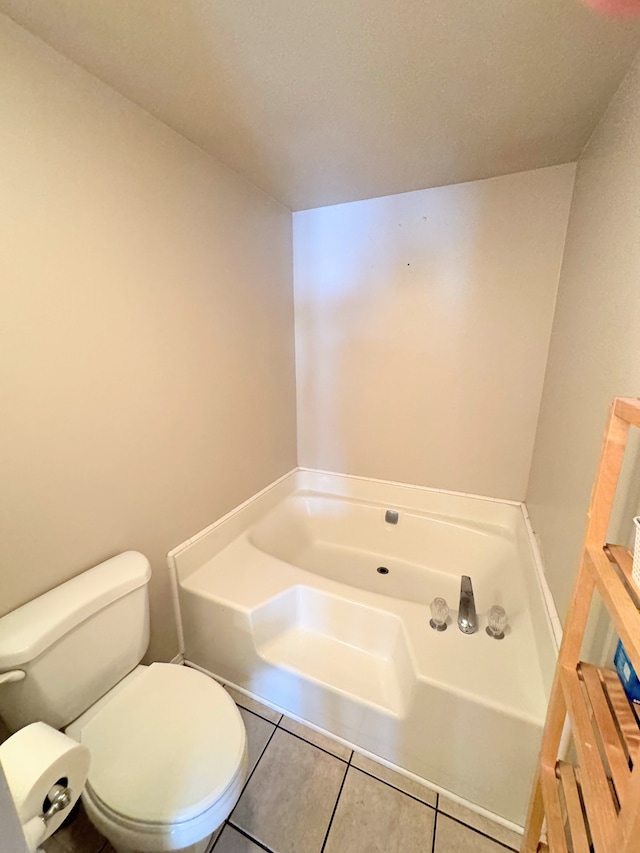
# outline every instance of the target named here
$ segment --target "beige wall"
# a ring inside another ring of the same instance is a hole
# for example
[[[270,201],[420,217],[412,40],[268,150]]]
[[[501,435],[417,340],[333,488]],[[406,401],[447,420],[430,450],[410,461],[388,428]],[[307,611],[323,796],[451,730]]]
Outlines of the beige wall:
[[[171,548],[296,464],[291,214],[147,114],[0,16],[0,235],[0,401],[0,606],[3,613],[120,550],[132,548],[145,552],[152,560],[152,656],[169,659],[177,650],[165,554]]]
[[[640,61],[638,57],[578,164],[546,377],[527,499],[534,527],[540,536],[550,582],[561,616],[566,610],[586,523],[586,513],[610,401],[613,396],[640,396]]]
[[[299,461],[301,465],[512,499],[524,499],[548,347],[575,167],[566,165],[492,179],[296,213],[294,222]]]

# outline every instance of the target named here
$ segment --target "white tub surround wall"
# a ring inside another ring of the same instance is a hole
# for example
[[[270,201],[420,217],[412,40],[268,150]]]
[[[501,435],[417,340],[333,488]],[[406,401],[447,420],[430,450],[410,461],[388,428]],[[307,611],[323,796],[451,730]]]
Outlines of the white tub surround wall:
[[[519,500],[524,499],[535,433],[575,169],[572,164],[474,182],[294,213],[294,255],[299,465]]]
[[[640,396],[640,141],[640,59],[639,55],[579,160],[557,302],[527,498],[534,528],[539,535],[553,593],[563,618],[568,604],[586,525],[586,514],[611,398],[615,396]],[[610,532],[610,541],[624,542],[640,505],[638,459],[619,489],[626,499],[623,529]]]
[[[184,635],[185,660],[250,693],[512,823],[522,824],[555,662],[555,646],[522,510],[519,504],[299,469],[168,555],[175,575]],[[470,637],[458,631],[456,614],[462,573],[472,577],[480,630]],[[511,623],[506,639],[496,642],[485,633],[487,611],[494,602],[505,606]],[[446,597],[452,610],[449,630],[438,634],[429,627],[429,602],[436,596]],[[400,512],[397,526],[385,522],[385,510],[391,508]],[[376,572],[379,565],[389,569],[385,575]]]
[[[0,144],[2,151],[0,223],[0,350],[0,446],[2,541],[0,614],[10,610],[122,550],[137,548],[152,560],[150,658],[169,661],[177,652],[166,552],[171,547],[296,465],[291,213],[161,123],[0,14]]]

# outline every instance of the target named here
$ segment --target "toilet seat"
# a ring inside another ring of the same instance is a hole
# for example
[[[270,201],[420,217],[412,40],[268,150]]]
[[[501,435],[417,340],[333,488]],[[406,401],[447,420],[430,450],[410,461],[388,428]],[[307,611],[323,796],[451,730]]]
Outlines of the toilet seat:
[[[224,794],[205,812],[188,821],[169,824],[142,823],[130,820],[114,812],[96,797],[88,784],[82,792],[82,801],[91,822],[111,843],[115,848],[150,853],[166,853],[170,851],[178,851],[187,848],[191,851],[200,840],[206,839],[224,822],[231,812],[239,797],[246,778],[246,756],[242,766]]]
[[[135,677],[101,701],[99,710],[74,723],[75,734],[91,753],[91,766],[83,798],[91,819],[109,838],[115,831],[125,846],[136,848],[130,841],[135,838],[139,849],[154,850],[176,849],[194,843],[213,831],[228,816],[240,793],[246,773],[246,736],[242,719],[234,702],[222,687],[209,677],[188,667],[155,663],[148,667],[141,667]],[[140,843],[140,835],[147,839],[143,847]]]

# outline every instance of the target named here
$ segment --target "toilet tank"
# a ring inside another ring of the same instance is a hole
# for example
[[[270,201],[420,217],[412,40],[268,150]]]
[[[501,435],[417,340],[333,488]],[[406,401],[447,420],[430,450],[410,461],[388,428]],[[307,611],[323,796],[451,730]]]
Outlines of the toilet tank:
[[[79,575],[0,618],[0,714],[12,732],[38,719],[61,729],[90,707],[138,664],[146,651],[149,639],[148,583],[151,575],[150,565],[145,555],[129,550]],[[26,677],[14,681],[7,678],[8,672],[19,673],[9,678],[20,678],[23,671]]]

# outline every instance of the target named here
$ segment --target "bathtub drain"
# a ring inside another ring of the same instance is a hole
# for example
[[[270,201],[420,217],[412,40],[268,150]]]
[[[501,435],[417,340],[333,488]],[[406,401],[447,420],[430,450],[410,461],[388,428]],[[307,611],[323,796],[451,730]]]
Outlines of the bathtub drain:
[[[389,573],[389,569],[387,567],[381,566],[377,568],[377,572],[380,574],[385,575]]]

